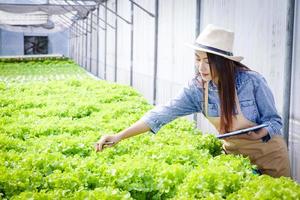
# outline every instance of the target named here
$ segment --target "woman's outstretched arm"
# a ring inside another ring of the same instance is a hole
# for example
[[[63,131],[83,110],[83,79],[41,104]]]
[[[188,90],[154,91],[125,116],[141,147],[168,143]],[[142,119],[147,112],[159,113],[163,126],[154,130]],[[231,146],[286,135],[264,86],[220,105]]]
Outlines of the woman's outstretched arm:
[[[100,140],[96,143],[95,147],[97,152],[100,151],[102,151],[104,148],[113,146],[119,142],[120,141],[127,138],[132,137],[145,132],[150,131],[150,127],[144,122],[145,121],[139,120],[129,127],[125,129],[117,134],[113,135],[108,135],[102,136]]]

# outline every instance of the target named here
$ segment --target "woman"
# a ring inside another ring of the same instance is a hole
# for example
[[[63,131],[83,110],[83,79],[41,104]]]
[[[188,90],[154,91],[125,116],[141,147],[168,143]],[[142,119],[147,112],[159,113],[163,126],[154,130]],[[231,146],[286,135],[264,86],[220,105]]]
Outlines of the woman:
[[[104,136],[97,142],[96,151],[100,151],[104,148],[113,146],[123,139],[134,136],[147,131],[151,131],[155,133],[164,125],[178,117],[198,112],[202,112],[217,129],[220,134],[253,126],[264,123],[268,124],[268,126],[257,131],[237,136],[233,136],[223,140],[223,147],[226,153],[237,154],[241,154],[249,157],[252,163],[257,165],[263,174],[267,174],[276,177],[285,176],[290,177],[290,169],[287,148],[281,134],[282,123],[281,119],[276,110],[273,96],[265,80],[259,73],[253,71],[239,62],[244,58],[237,56],[233,56],[232,51],[234,38],[234,34],[227,30],[212,25],[208,25],[198,37],[194,45],[188,45],[196,51],[196,63],[199,73],[183,91],[166,105],[162,106],[158,106],[150,111],[137,122],[130,127],[115,135]]]

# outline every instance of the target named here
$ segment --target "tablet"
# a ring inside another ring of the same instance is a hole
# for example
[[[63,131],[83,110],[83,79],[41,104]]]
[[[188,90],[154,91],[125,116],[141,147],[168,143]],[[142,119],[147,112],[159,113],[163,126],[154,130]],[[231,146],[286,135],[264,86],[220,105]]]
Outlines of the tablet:
[[[231,132],[218,135],[217,138],[221,139],[224,138],[236,135],[245,134],[249,132],[250,131],[254,131],[268,126],[268,124],[263,124],[259,125],[252,127],[244,129],[242,129],[235,131]]]

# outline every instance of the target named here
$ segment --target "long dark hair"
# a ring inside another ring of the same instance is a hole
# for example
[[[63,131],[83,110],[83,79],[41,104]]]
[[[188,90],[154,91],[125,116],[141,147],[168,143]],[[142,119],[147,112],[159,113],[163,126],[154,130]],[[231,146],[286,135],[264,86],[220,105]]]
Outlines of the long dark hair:
[[[207,53],[208,60],[210,68],[212,78],[213,80],[216,76],[218,81],[217,80],[218,91],[220,102],[220,109],[221,113],[220,114],[221,118],[220,123],[220,131],[224,133],[230,131],[232,127],[232,119],[236,107],[235,98],[235,75],[238,70],[242,70],[246,71],[250,70],[248,67],[238,62],[233,61],[218,55]]]

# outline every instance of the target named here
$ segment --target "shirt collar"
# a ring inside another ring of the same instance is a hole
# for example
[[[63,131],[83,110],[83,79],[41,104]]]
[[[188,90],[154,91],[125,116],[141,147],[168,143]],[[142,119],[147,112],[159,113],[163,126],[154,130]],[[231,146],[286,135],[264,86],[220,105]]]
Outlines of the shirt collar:
[[[208,84],[209,91],[210,90],[217,91],[218,89],[217,85],[211,80],[210,80]]]
[[[236,88],[240,88],[240,85],[241,87],[243,81],[242,78],[243,78],[242,76],[242,72],[239,70],[238,69],[235,73],[235,78],[234,76],[235,80]],[[209,91],[210,90],[217,91],[218,89],[217,85],[211,80],[210,80],[208,84]]]

